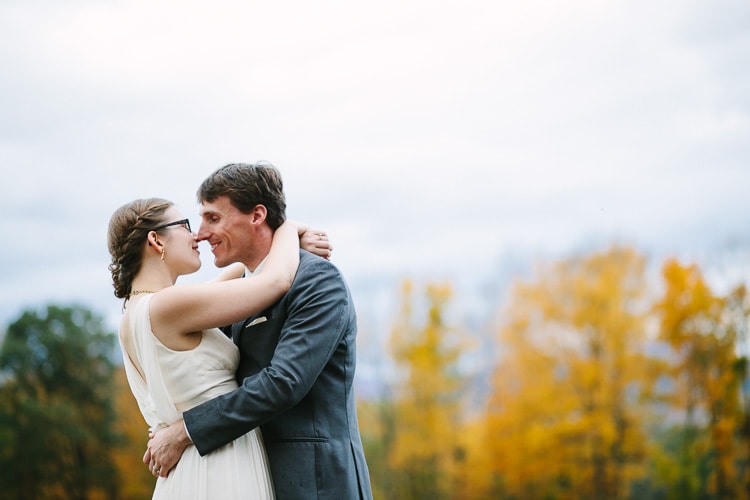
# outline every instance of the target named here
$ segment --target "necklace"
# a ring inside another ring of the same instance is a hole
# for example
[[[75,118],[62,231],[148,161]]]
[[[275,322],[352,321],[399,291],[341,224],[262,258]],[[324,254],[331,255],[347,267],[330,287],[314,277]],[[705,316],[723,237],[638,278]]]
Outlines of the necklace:
[[[129,295],[136,295],[148,293],[156,293],[155,291],[143,290],[132,290]]]

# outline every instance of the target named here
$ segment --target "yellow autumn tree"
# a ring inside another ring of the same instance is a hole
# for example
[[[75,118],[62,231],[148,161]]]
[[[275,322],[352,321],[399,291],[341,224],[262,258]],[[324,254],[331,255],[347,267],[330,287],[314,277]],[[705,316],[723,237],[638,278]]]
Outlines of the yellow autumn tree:
[[[402,286],[402,308],[399,320],[392,332],[391,345],[394,361],[399,369],[400,379],[394,391],[394,422],[388,459],[390,470],[394,483],[390,489],[394,499],[453,499],[459,485],[458,471],[463,455],[459,440],[461,420],[460,393],[462,386],[457,363],[464,346],[462,339],[445,323],[444,312],[453,291],[449,285],[430,284],[425,288],[426,306],[421,310],[415,300],[413,284],[407,280]],[[423,310],[427,319],[421,325],[415,318]]]
[[[485,493],[504,498],[615,499],[628,498],[630,481],[643,474],[642,462],[645,450],[642,422],[645,413],[641,400],[648,394],[658,373],[655,363],[645,354],[646,338],[645,318],[648,307],[644,257],[631,248],[616,246],[600,253],[572,258],[542,267],[532,281],[516,283],[500,329],[502,357],[494,374],[487,424],[487,453],[493,466],[492,479],[485,482],[490,489]]]
[[[742,385],[747,379],[747,353],[741,354],[740,342],[747,334],[747,319],[750,312],[746,290],[742,285],[725,297],[719,296],[712,291],[696,265],[683,265],[671,258],[663,267],[665,286],[664,294],[657,306],[661,321],[661,337],[672,347],[674,362],[670,374],[675,387],[671,403],[684,414],[680,447],[676,461],[677,473],[674,488],[680,498],[748,499],[750,494],[748,479],[748,455],[750,448],[746,395],[743,400]]]

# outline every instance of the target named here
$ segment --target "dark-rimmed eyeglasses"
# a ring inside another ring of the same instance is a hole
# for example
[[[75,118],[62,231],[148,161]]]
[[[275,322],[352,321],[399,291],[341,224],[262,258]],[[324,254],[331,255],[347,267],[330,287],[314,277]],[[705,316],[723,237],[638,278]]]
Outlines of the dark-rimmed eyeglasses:
[[[173,226],[181,225],[186,228],[191,234],[192,232],[190,224],[189,219],[185,218],[180,220],[171,222],[151,229],[151,230],[155,231]]]

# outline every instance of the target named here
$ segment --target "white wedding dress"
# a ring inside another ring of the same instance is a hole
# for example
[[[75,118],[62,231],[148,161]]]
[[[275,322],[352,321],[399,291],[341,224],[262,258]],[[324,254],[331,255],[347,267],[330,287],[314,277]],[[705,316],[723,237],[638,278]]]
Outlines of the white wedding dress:
[[[153,295],[149,294],[130,301],[119,335],[128,382],[149,428],[154,430],[180,420],[182,412],[237,387],[234,374],[239,361],[239,352],[235,344],[218,329],[204,330],[200,344],[191,351],[174,351],[164,346],[152,333],[148,306]],[[274,494],[265,451],[259,429],[254,430],[201,458],[195,446],[188,446],[177,465],[166,478],[158,477],[153,495],[154,499],[204,500],[217,499],[273,499]]]

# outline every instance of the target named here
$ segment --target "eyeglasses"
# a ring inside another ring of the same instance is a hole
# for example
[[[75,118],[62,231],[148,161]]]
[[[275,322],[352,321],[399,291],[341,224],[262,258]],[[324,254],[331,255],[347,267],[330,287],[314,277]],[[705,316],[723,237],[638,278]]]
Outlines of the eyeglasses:
[[[188,231],[188,232],[192,233],[192,232],[190,224],[189,219],[186,218],[184,219],[172,222],[156,227],[152,229],[151,230],[155,231],[173,226],[179,225],[183,225]]]

